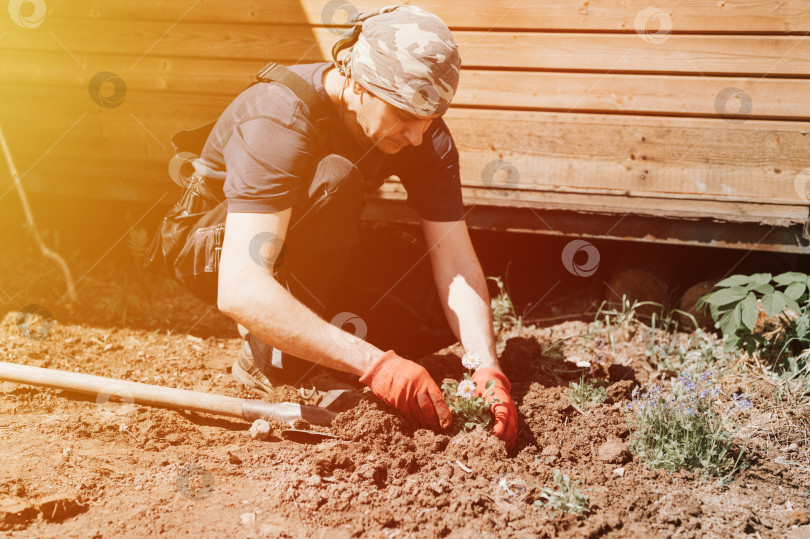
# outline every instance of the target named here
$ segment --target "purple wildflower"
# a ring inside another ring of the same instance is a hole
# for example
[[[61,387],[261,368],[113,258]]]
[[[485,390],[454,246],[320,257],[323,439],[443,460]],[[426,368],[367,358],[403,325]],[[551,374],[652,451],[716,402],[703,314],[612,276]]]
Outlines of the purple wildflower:
[[[745,397],[741,394],[734,393],[732,397],[735,405],[742,411],[746,411],[752,408],[753,404],[750,399]]]

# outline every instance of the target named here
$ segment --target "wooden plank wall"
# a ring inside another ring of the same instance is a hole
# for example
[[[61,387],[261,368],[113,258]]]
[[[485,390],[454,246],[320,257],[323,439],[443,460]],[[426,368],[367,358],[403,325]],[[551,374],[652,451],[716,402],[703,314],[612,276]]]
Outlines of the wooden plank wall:
[[[474,203],[601,212],[652,214],[788,224],[807,220],[810,169],[810,7],[805,0],[692,0],[682,5],[654,0],[449,1],[423,0],[413,2],[441,16],[454,30],[464,64],[460,91],[447,119],[461,153],[465,197]],[[213,120],[268,59],[290,64],[325,60],[348,11],[386,6],[390,1],[281,0],[241,3],[217,0],[11,0],[21,15],[0,17],[0,122],[28,189],[144,201],[176,198],[176,188],[168,179],[167,166],[173,154],[169,141],[173,132]],[[98,105],[91,97],[94,76],[104,72],[101,97],[114,100],[114,80],[127,87],[116,107]],[[397,184],[384,187],[384,197],[402,197]],[[2,192],[10,185],[5,170],[0,175]]]

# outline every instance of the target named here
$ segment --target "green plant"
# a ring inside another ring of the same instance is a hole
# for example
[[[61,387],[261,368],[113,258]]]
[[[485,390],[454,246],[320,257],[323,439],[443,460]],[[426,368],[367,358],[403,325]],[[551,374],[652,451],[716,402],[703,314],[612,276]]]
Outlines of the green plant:
[[[140,226],[139,228],[133,229],[127,234],[127,249],[134,265],[139,273],[142,269],[142,263],[149,246],[149,237],[146,229]]]
[[[517,327],[518,329],[522,327],[522,317],[518,316],[515,310],[514,305],[503,281],[500,277],[487,277],[487,280],[491,280],[496,283],[499,291],[498,295],[491,298],[491,308],[493,319],[494,330],[497,332],[503,329],[511,327]]]
[[[774,399],[777,404],[787,404],[793,406],[810,403],[810,360],[810,347],[796,357],[790,357],[785,360],[782,371],[777,378],[778,382],[774,392]]]
[[[648,306],[652,306],[662,308],[661,304],[655,302],[632,300],[623,295],[621,301],[617,304],[613,301],[603,301],[600,305],[595,316],[595,321],[601,320],[604,316],[606,328],[610,328],[613,325],[621,329],[630,330],[637,320],[637,312],[641,307]]]
[[[631,413],[629,421],[631,432],[630,449],[650,466],[673,471],[677,469],[696,470],[700,469],[704,475],[730,477],[735,472],[744,453],[743,447],[735,463],[731,457],[733,447],[732,438],[740,426],[738,414],[751,408],[752,404],[748,398],[735,395],[727,411],[717,411],[721,404],[719,397],[721,390],[710,370],[697,374],[682,372],[667,389],[655,384],[640,395],[637,388],[633,393],[633,401],[626,406]]]
[[[653,337],[656,341],[651,340],[645,353],[649,358],[658,360],[657,366],[658,370],[674,373],[687,369],[695,371],[701,371],[711,368],[716,370],[728,368],[738,356],[725,350],[725,341],[718,338],[715,334],[696,328],[693,332],[686,334],[659,334]],[[665,341],[659,344],[661,340]]]
[[[645,352],[646,357],[666,363],[675,355],[683,356],[687,349],[682,343],[678,332],[680,325],[679,318],[685,318],[697,331],[701,331],[695,317],[689,313],[679,309],[672,309],[664,315],[659,316],[653,311],[647,331],[649,335]],[[659,362],[659,369],[670,370],[664,367]]]
[[[659,303],[649,302],[640,302],[636,300],[631,301],[624,295],[618,304],[612,301],[603,301],[598,308],[593,321],[589,325],[588,335],[602,335],[609,345],[615,358],[617,354],[616,345],[616,336],[620,335],[624,341],[629,340],[641,324],[636,315],[637,310],[641,307],[650,305],[661,307]]]
[[[466,353],[462,357],[462,363],[468,371],[464,375],[464,380],[458,381],[449,379],[444,381],[442,385],[443,396],[454,417],[454,425],[461,430],[471,430],[478,426],[488,428],[492,419],[490,411],[492,405],[501,402],[496,397],[485,403],[485,398],[493,395],[492,387],[496,384],[494,380],[488,380],[485,385],[483,395],[476,396],[476,384],[471,378],[471,373],[480,366],[481,360],[476,354]]]
[[[810,315],[807,311],[810,277],[800,272],[787,272],[774,277],[769,273],[731,276],[714,285],[717,289],[700,299],[697,307],[709,306],[711,315],[727,340],[727,350],[744,350],[750,354],[756,354],[777,363],[786,351],[792,354],[810,345]],[[768,318],[769,328],[765,325],[766,320],[754,331],[760,318],[760,306],[762,311]]]
[[[600,379],[590,380],[584,380],[584,373],[580,378],[579,383],[573,381],[569,383],[569,388],[565,394],[568,399],[574,407],[581,410],[591,404],[596,404],[604,402],[607,398],[606,385],[605,381]]]
[[[567,474],[563,474],[559,469],[553,469],[553,488],[543,487],[539,496],[544,500],[539,499],[534,501],[534,505],[577,514],[587,514],[589,511],[589,500],[588,496],[576,490],[574,485],[583,483],[579,480],[572,482]]]

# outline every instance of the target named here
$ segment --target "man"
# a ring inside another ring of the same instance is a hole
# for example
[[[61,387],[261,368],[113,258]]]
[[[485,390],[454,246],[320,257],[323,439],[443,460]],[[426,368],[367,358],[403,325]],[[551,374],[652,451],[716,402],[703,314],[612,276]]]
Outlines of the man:
[[[235,378],[250,387],[267,390],[287,372],[300,373],[324,368],[356,376],[376,395],[422,427],[447,428],[452,416],[435,381],[423,367],[388,347],[408,348],[412,360],[450,344],[447,334],[459,340],[467,353],[478,354],[483,364],[474,374],[480,396],[488,379],[494,380],[494,431],[511,448],[516,438],[517,413],[510,395],[510,383],[501,370],[496,355],[487,287],[464,222],[458,171],[458,154],[442,117],[458,86],[460,59],[450,31],[438,17],[414,6],[396,6],[356,17],[362,24],[334,47],[335,62],[295,66],[290,69],[312,85],[330,108],[331,120],[326,124],[315,120],[313,113],[289,88],[277,83],[254,85],[238,96],[218,121],[194,167],[199,175],[223,180],[228,207],[218,273],[217,308],[243,326],[244,347],[233,368]],[[398,283],[419,273],[419,255],[387,279],[379,277],[392,265],[357,255],[361,235],[359,217],[366,196],[391,175],[398,175],[408,194],[408,203],[419,212],[436,289],[427,282],[404,293]],[[368,328],[367,338],[346,332],[326,320],[339,311]],[[405,314],[386,318],[382,305],[386,301]],[[431,301],[443,311],[445,321],[431,315]]]

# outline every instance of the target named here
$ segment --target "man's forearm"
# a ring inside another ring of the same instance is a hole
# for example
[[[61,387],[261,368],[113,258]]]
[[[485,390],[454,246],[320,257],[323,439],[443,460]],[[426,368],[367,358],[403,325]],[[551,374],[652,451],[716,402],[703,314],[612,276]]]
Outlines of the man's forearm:
[[[268,274],[262,278],[258,278],[261,282],[242,283],[239,292],[231,292],[235,297],[229,301],[225,313],[246,328],[259,339],[291,355],[341,371],[362,375],[384,353],[363,339],[334,326],[321,318],[294,297]]]
[[[466,352],[476,352],[482,359],[482,366],[500,370],[496,352],[489,295],[485,278],[478,262],[476,260],[459,267],[454,271],[438,276],[438,285],[450,326]]]

